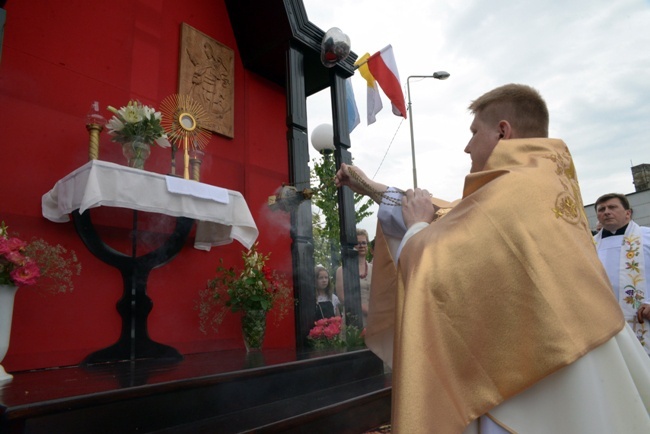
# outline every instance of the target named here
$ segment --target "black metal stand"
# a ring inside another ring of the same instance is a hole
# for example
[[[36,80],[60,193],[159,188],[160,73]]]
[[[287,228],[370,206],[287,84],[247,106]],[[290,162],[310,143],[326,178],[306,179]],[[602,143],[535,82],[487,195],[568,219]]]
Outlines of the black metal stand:
[[[123,277],[124,291],[122,298],[116,304],[117,310],[122,318],[122,328],[119,340],[113,345],[88,355],[82,364],[87,365],[102,363],[154,358],[178,361],[184,357],[173,347],[156,342],[150,339],[147,328],[147,318],[154,305],[146,293],[147,280],[151,270],[167,263],[181,251],[194,223],[193,218],[177,217],[175,229],[163,245],[155,250],[141,256],[136,256],[137,211],[134,211],[133,222],[134,233],[132,247],[132,256],[126,255],[106,245],[100,238],[92,223],[89,209],[82,214],[76,210],[72,213],[76,230],[82,240],[91,253],[107,264],[119,269]]]

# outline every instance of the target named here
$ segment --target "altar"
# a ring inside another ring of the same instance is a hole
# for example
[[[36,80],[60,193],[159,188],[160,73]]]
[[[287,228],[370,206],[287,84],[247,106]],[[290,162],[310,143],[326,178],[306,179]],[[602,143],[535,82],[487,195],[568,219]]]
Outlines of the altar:
[[[77,209],[81,215],[88,209],[101,206],[119,207],[142,211],[160,213],[176,217],[186,217],[197,221],[197,232],[194,244],[195,248],[209,251],[211,247],[227,244],[236,240],[249,249],[258,237],[258,230],[247,204],[241,193],[202,183],[150,172],[100,160],[91,160],[58,181],[53,188],[42,197],[42,215],[52,222],[62,223],[71,221],[69,215]]]
[[[58,181],[52,189],[42,197],[42,215],[49,220],[58,223],[70,222],[70,214],[78,234],[91,253],[105,263],[118,269],[122,274],[124,284],[123,295],[116,305],[122,320],[121,336],[115,344],[91,354],[84,361],[84,365],[129,360],[154,359],[181,360],[182,356],[175,348],[150,340],[147,328],[147,318],[154,304],[145,292],[150,271],[169,262],[180,252],[196,221],[197,225],[194,243],[196,249],[208,251],[213,247],[237,241],[247,248],[251,247],[257,238],[258,230],[245,200],[239,192],[184,179],[154,173],[99,160],[91,160]],[[132,254],[122,253],[107,245],[97,233],[90,216],[90,209],[102,206],[133,209],[132,231],[138,232],[137,212],[165,214],[176,218],[175,228],[162,245],[150,252],[137,256],[137,237],[132,237]]]

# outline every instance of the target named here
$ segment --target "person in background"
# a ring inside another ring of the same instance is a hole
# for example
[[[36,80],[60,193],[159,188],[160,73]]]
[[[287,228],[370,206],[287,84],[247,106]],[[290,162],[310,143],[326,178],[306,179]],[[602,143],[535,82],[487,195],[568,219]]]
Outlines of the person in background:
[[[356,232],[357,236],[357,244],[355,247],[359,255],[358,263],[359,265],[360,289],[363,326],[365,328],[367,321],[372,275],[372,264],[367,261],[367,256],[369,244],[369,237],[367,231],[364,229],[357,228]],[[343,304],[345,304],[345,292],[343,278],[343,271],[342,267],[338,267],[336,274],[336,292]]]
[[[602,226],[600,222],[597,222],[596,225],[595,230],[592,230],[592,235],[596,236],[595,235],[602,229]]]
[[[336,294],[333,294],[333,291],[328,270],[324,266],[319,265],[315,267],[316,308],[316,320],[338,316],[340,316],[340,301]]]
[[[623,317],[597,253],[583,209],[576,171],[569,149],[561,140],[548,138],[549,113],[545,102],[535,89],[518,83],[495,88],[471,103],[468,110],[475,116],[470,127],[471,137],[464,151],[471,157],[471,169],[465,180],[462,200],[456,203],[444,203],[420,188],[405,191],[373,181],[357,167],[341,164],[334,182],[371,197],[380,205],[373,264],[374,272],[365,344],[392,367],[392,425],[394,433],[601,433],[650,433],[650,361]]]
[[[622,308],[625,319],[630,325],[646,351],[650,356],[650,336],[648,332],[650,328],[650,305],[648,279],[650,275],[650,228],[638,226],[632,219],[632,210],[626,195],[617,193],[608,193],[598,198],[594,206],[596,211],[598,221],[602,228],[594,237],[599,257],[606,271],[612,287],[614,295]]]

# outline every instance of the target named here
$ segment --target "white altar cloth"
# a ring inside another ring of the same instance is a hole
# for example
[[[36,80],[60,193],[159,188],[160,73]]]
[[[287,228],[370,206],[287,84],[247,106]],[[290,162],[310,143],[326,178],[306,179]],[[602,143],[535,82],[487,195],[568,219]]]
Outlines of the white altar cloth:
[[[70,221],[69,213],[78,209],[81,214],[88,209],[101,206],[118,207],[163,214],[176,217],[186,217],[198,220],[194,248],[209,251],[212,246],[224,245],[236,240],[247,248],[251,247],[257,238],[258,230],[245,200],[239,192],[206,185],[195,181],[187,181],[181,193],[175,193],[168,190],[167,176],[99,160],[91,160],[58,181],[52,190],[42,196],[42,215],[49,220],[60,223]],[[172,184],[177,185],[180,183],[176,180]]]

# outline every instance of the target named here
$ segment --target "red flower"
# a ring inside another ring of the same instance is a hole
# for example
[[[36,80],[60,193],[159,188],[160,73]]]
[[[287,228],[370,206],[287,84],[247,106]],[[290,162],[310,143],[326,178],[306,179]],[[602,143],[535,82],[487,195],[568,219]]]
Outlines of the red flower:
[[[33,238],[29,243],[17,237],[9,237],[7,227],[3,220],[0,224],[0,284],[19,286],[34,285],[39,277],[43,276],[47,277],[46,283],[39,288],[51,293],[66,292],[73,289],[71,278],[74,274],[79,275],[81,267],[74,251],[69,251],[60,245],[52,245],[39,238]]]
[[[31,261],[27,261],[24,265],[15,269],[11,271],[10,275],[12,279],[17,286],[29,285],[33,285],[37,280],[40,275],[40,271],[38,267],[35,262]]]
[[[323,328],[329,325],[329,318],[323,318],[319,320],[318,319],[315,323],[315,327],[316,326]]]
[[[19,238],[8,238],[0,237],[0,254],[5,255],[12,252],[16,252],[21,250],[25,248],[27,244]]]
[[[325,328],[323,333],[327,339],[331,339],[339,335],[341,331],[340,326],[335,323],[331,323],[328,327]]]
[[[309,338],[319,338],[322,336],[324,329],[323,327],[317,326],[313,328],[312,328],[309,333]]]
[[[309,337],[312,338],[320,338],[333,339],[340,334],[341,330],[341,317],[332,317],[330,318],[324,318],[319,320],[315,322],[315,326],[310,330]]]
[[[21,266],[27,261],[27,259],[20,251],[16,250],[8,252],[4,255],[5,259],[11,263],[16,265]]]

